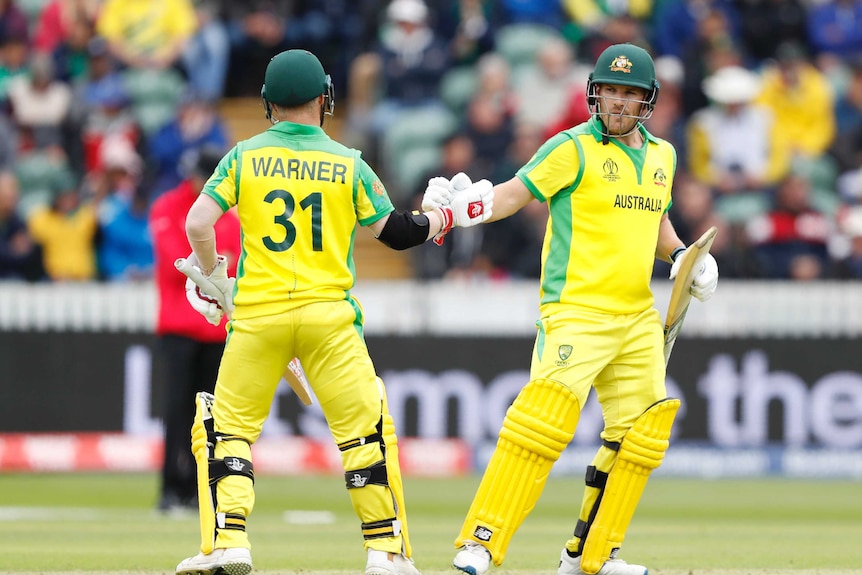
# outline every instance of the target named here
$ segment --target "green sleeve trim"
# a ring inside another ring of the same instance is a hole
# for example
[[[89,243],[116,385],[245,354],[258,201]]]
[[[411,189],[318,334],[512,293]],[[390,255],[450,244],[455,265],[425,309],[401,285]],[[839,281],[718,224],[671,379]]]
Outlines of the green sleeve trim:
[[[225,212],[230,209],[230,206],[225,202],[223,198],[222,198],[213,191],[204,189],[201,193],[211,198],[219,205],[223,212]]]

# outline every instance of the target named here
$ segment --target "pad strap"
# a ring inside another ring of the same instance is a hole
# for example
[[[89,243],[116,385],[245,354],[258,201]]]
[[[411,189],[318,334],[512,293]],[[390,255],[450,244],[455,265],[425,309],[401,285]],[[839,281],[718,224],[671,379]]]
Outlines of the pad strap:
[[[375,485],[388,486],[388,474],[385,460],[382,460],[369,467],[362,469],[349,471],[345,473],[346,485],[347,489],[352,489],[365,487],[368,485]]]
[[[223,459],[209,459],[209,485],[213,485],[223,478],[230,475],[237,475],[247,477],[254,483],[254,471],[252,462],[243,458],[235,457],[227,457]]]
[[[230,513],[216,513],[216,524],[219,529],[229,529],[242,531],[246,531],[246,518],[242,515]]]
[[[383,538],[394,537],[399,535],[401,531],[401,521],[393,517],[378,521],[366,523],[362,523],[361,526],[363,536],[365,540]]]

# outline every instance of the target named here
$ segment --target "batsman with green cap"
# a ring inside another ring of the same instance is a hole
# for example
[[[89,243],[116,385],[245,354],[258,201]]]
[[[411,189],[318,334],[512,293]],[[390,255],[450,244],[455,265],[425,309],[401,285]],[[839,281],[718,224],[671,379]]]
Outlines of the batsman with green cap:
[[[221,160],[186,217],[186,231],[193,253],[175,265],[188,276],[186,295],[190,305],[214,324],[227,314],[229,334],[213,394],[197,394],[191,446],[197,463],[201,537],[200,553],[179,563],[177,575],[245,575],[252,570],[251,547],[245,524],[254,506],[254,471],[251,447],[260,435],[285,367],[298,358],[341,456],[346,490],[357,516],[366,554],[365,575],[420,575],[413,563],[394,422],[388,410],[385,386],[376,373],[363,337],[363,309],[351,292],[356,280],[353,257],[356,226],[365,227],[391,249],[409,249],[459,226],[474,226],[491,216],[493,196],[490,181],[478,182],[461,191],[461,199],[424,213],[395,210],[385,187],[360,153],[329,138],[323,129],[324,118],[334,112],[334,86],[317,57],[306,50],[288,50],[271,58],[260,94],[270,128],[235,145]],[[236,278],[229,278],[214,241],[213,225],[226,211],[236,208],[241,226],[241,251]]]
[[[503,563],[510,541],[538,501],[553,466],[573,438],[583,406],[592,390],[600,403],[604,420],[600,447],[586,471],[584,492],[572,538],[563,543],[557,575],[646,575],[646,567],[625,562],[617,555],[650,473],[662,463],[680,401],[666,396],[663,325],[650,288],[655,258],[674,263],[670,276],[675,276],[685,250],[668,217],[677,158],[673,145],[650,134],[642,123],[650,117],[660,93],[652,58],[644,49],[630,44],[611,45],[599,56],[586,88],[592,119],[552,136],[511,179],[494,187],[494,213],[489,222],[510,216],[534,200],[548,204],[549,216],[542,253],[538,326],[529,379],[508,409],[494,450],[457,538],[453,567],[470,575],[484,575],[491,566]],[[718,274],[714,259],[706,262],[690,292],[703,301],[715,290]],[[458,200],[459,192],[437,184],[427,187],[422,209],[431,209]]]

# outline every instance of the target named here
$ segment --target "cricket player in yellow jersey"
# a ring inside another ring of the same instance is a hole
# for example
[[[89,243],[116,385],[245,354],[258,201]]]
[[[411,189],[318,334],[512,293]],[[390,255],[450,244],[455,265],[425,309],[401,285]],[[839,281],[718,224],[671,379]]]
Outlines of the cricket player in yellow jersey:
[[[187,282],[187,300],[209,320],[217,322],[224,312],[230,319],[228,337],[213,395],[197,394],[197,411],[192,431],[192,450],[197,461],[201,534],[200,553],[179,563],[177,574],[245,575],[253,569],[246,523],[254,503],[251,445],[257,440],[285,367],[295,357],[299,358],[341,454],[348,493],[361,525],[367,557],[365,575],[418,575],[409,541],[395,431],[382,382],[378,377],[363,338],[363,310],[350,291],[355,282],[353,252],[356,224],[370,228],[378,239],[394,249],[406,249],[446,233],[453,226],[472,226],[491,216],[493,193],[490,181],[474,183],[449,205],[422,214],[395,211],[384,186],[358,153],[330,139],[322,129],[324,117],[334,111],[333,85],[316,56],[304,50],[290,50],[274,56],[267,68],[261,96],[271,128],[236,145],[222,160],[187,215],[186,230],[199,283]],[[243,239],[236,278],[229,278],[215,244],[213,226],[222,214],[236,205]]]
[[[563,545],[558,575],[646,575],[646,567],[626,563],[616,557],[650,472],[662,463],[679,400],[666,397],[662,323],[649,286],[655,258],[674,262],[670,277],[675,277],[685,249],[667,217],[677,157],[672,145],[651,135],[641,123],[650,117],[660,91],[652,59],[642,48],[626,44],[611,46],[600,55],[586,88],[592,119],[551,137],[512,179],[495,187],[493,220],[509,216],[535,199],[547,203],[550,215],[543,247],[538,333],[533,352],[530,379],[507,411],[496,447],[455,544],[460,550],[454,558],[454,567],[471,575],[483,575],[492,563],[501,565],[512,537],[537,502],[555,461],[571,440],[590,389],[594,388],[604,416],[603,442],[586,473],[586,487],[573,537]],[[715,291],[719,272],[711,255],[697,276],[691,293],[703,301]],[[422,207],[431,209],[455,200],[460,193],[431,180]]]

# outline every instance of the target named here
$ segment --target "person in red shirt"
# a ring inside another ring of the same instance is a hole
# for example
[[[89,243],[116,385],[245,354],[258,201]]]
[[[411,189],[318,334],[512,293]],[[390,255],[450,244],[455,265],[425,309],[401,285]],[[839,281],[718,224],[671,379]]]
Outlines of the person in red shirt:
[[[213,392],[226,337],[225,319],[217,326],[211,325],[187,303],[185,291],[186,277],[174,268],[174,261],[179,257],[185,257],[190,250],[185,230],[186,215],[210,176],[215,170],[223,154],[221,149],[204,147],[186,152],[181,162],[184,179],[177,187],[159,196],[151,207],[149,221],[155,256],[155,277],[159,298],[156,332],[166,373],[164,454],[161,478],[161,490],[158,510],[167,511],[187,508],[193,510],[197,508],[196,464],[192,456],[189,432],[193,423],[196,392]],[[220,219],[214,228],[220,252],[228,257],[230,275],[235,275],[240,249],[239,219],[233,210]]]

